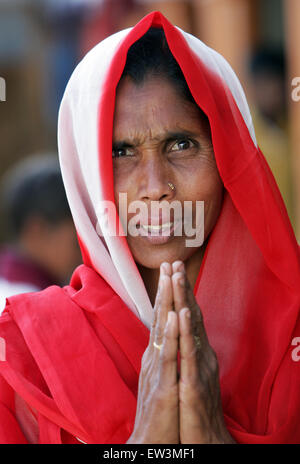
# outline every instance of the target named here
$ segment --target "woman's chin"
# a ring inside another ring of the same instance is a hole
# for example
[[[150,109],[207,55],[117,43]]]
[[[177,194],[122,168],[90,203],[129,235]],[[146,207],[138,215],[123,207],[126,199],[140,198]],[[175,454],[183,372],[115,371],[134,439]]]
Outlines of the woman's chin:
[[[151,250],[144,250],[140,253],[136,251],[133,254],[134,259],[137,264],[150,269],[158,269],[163,262],[172,263],[179,260],[185,262],[192,255],[196,252],[198,248],[194,248],[168,249],[157,249],[160,247],[151,247]]]

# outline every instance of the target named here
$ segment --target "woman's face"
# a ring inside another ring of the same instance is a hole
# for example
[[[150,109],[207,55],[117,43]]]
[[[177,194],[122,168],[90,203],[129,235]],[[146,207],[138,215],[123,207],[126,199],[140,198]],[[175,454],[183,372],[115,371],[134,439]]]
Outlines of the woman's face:
[[[137,236],[127,235],[127,241],[136,262],[145,267],[154,269],[159,267],[162,262],[187,261],[201,245],[187,246],[187,240],[191,239],[181,223],[182,234],[177,236],[178,224],[172,224],[176,219],[171,209],[171,217],[169,221],[163,208],[160,215],[151,210],[153,203],[168,205],[175,201],[182,206],[182,219],[184,215],[184,201],[192,202],[192,226],[196,227],[196,202],[204,202],[204,241],[212,230],[220,213],[222,202],[223,186],[216,166],[210,134],[209,124],[195,105],[182,97],[175,86],[165,79],[150,76],[143,84],[137,85],[128,77],[124,77],[118,86],[114,119],[113,146],[114,189],[116,205],[119,210],[119,193],[127,193],[127,205],[134,201],[142,202],[147,212],[138,223],[137,228],[143,234]],[[158,227],[167,222],[171,222],[169,233]],[[138,213],[137,209],[135,213],[128,213],[127,224]],[[151,224],[157,227],[150,228]]]

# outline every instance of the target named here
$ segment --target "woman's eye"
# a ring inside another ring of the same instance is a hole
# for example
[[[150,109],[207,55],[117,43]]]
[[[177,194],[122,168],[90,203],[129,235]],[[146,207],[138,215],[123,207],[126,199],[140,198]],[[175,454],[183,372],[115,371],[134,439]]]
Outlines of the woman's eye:
[[[182,139],[184,140],[179,140],[171,146],[171,151],[180,151],[189,149],[194,147],[195,145],[191,140],[187,139]]]
[[[128,156],[133,156],[134,152],[135,151],[131,148],[129,147],[123,148],[114,148],[112,152],[112,157],[114,158],[118,158]]]

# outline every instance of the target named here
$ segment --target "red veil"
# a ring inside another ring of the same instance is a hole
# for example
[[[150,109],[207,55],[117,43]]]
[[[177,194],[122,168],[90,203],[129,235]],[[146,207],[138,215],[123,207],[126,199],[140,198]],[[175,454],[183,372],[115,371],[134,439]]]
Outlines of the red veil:
[[[210,237],[194,291],[201,309],[210,342],[218,356],[223,408],[228,429],[238,443],[300,443],[300,366],[294,343],[300,335],[299,309],[300,305],[300,268],[299,249],[280,194],[269,168],[257,145],[247,102],[236,76],[223,58],[194,37],[171,25],[161,14],[156,12],[147,16],[134,27],[110,37],[94,48],[76,69],[67,88],[61,107],[59,122],[59,149],[63,176],[85,263],[75,271],[69,286],[63,288],[51,287],[42,292],[10,298],[0,321],[0,442],[5,443],[62,443],[83,441],[89,443],[124,443],[130,435],[134,422],[138,379],[141,357],[147,345],[152,308],[143,283],[124,237],[109,238],[99,235],[97,205],[100,199],[113,200],[113,179],[111,148],[115,90],[124,66],[128,48],[152,26],[163,28],[170,48],[181,68],[195,100],[209,118],[216,161],[225,189],[222,212]]]

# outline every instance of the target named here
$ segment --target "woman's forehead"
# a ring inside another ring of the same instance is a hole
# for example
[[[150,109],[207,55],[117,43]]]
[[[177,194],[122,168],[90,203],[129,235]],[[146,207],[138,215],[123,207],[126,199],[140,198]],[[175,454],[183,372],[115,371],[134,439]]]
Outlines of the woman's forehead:
[[[114,137],[118,138],[125,133],[150,133],[154,136],[167,131],[177,131],[181,129],[191,133],[200,130],[203,125],[203,116],[201,110],[194,104],[184,99],[176,87],[166,79],[157,77],[149,77],[144,83],[136,85],[130,78],[124,78],[120,83],[117,90],[116,99],[114,121]]]

